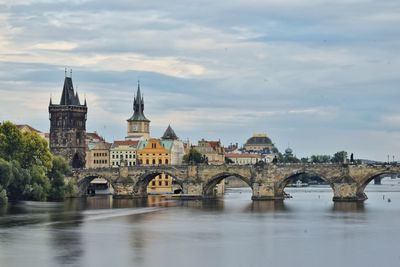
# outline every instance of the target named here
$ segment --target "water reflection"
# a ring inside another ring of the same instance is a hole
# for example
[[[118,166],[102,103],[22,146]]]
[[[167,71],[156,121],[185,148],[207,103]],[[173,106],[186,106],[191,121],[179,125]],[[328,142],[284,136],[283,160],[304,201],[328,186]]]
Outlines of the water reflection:
[[[245,212],[260,213],[268,213],[280,211],[289,211],[288,207],[285,204],[283,200],[279,200],[277,201],[253,201],[245,208]]]
[[[206,199],[202,200],[197,200],[183,201],[179,201],[179,206],[184,207],[188,207],[188,208],[200,210],[205,211],[220,211],[224,210],[224,201],[220,199]]]
[[[67,205],[65,211],[66,212],[50,214],[49,218],[51,223],[48,224],[48,229],[50,233],[50,240],[52,252],[49,254],[53,255],[54,261],[61,265],[72,265],[79,262],[79,260],[82,256],[84,250],[82,243],[82,235],[81,226],[84,218],[80,212],[70,212],[70,205]],[[77,203],[80,201],[76,201]]]
[[[364,202],[334,202],[332,209],[332,211],[337,212],[363,212],[365,211],[365,207]]]

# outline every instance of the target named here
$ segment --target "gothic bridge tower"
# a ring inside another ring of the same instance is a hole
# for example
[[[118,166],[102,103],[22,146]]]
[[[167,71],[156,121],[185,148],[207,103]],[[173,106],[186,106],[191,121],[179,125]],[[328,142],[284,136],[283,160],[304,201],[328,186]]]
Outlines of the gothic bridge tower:
[[[81,105],[78,94],[74,92],[72,77],[67,77],[66,74],[60,104],[53,104],[51,98],[50,101],[49,108],[50,130],[49,141],[50,139],[50,149],[53,154],[61,156],[65,158],[73,168],[81,168],[85,167],[86,146],[85,143],[86,130],[87,110],[86,98],[83,105]]]
[[[150,137],[150,120],[147,119],[144,114],[144,99],[141,94],[140,87],[140,83],[138,83],[138,87],[136,97],[134,97],[133,108],[134,113],[127,121],[128,125],[127,126],[127,133],[126,140],[138,140],[143,139],[148,140]]]

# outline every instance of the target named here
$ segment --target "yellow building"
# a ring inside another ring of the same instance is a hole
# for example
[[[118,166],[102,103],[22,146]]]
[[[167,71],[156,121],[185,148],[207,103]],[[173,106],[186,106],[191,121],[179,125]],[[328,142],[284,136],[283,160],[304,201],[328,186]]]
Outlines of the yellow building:
[[[151,138],[147,141],[140,141],[138,146],[137,155],[138,164],[147,166],[148,165],[171,165],[171,154],[169,150],[163,144],[161,140],[153,138]],[[166,174],[161,174],[153,179],[149,184],[147,188],[147,192],[151,194],[172,193],[173,191],[172,182],[172,178]]]

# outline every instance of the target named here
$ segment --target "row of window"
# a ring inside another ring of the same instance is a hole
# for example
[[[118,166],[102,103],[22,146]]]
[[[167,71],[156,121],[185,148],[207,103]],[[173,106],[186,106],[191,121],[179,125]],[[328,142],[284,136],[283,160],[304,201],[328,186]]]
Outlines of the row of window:
[[[154,179],[151,183],[151,186],[156,186],[156,182]],[[164,181],[164,186],[169,186],[169,181]],[[162,181],[158,181],[158,186],[162,186]]]
[[[119,166],[120,164],[120,162],[112,162],[112,166]],[[127,162],[128,166],[134,166],[135,164],[135,162]]]
[[[159,156],[163,156],[164,155],[160,153]],[[146,154],[144,155],[149,156],[150,156],[150,154]],[[157,155],[153,153],[152,155],[155,156]],[[165,156],[168,156],[168,153],[166,153]],[[141,155],[139,156],[143,156],[144,154],[139,154]]]
[[[108,156],[107,153],[94,153],[94,157],[104,157]]]
[[[93,163],[96,164],[106,164],[109,162],[106,160],[94,160]]]
[[[150,164],[150,161],[151,160],[147,159],[145,161],[145,165],[151,165],[149,164],[155,165],[157,164],[162,165],[160,164],[169,164],[169,160],[167,159],[164,160],[164,163],[163,162],[163,160],[162,159],[158,159],[158,163],[156,160],[157,159],[152,159]],[[140,164],[144,164],[142,159],[140,159]]]
[[[124,159],[124,155],[112,155],[112,159],[117,159],[119,158]],[[135,156],[136,155],[131,155],[131,154],[129,155],[125,155],[125,159],[129,159],[127,158],[131,159],[133,158],[134,160]]]

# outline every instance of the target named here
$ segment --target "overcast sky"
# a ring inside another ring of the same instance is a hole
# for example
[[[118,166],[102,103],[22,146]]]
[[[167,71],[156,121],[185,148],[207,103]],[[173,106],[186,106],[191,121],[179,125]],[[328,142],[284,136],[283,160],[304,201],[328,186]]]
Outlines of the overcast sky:
[[[400,158],[400,0],[266,0],[196,1],[162,0],[158,1],[108,0],[101,1],[79,0],[0,0],[0,121],[9,120],[20,124],[25,123],[46,132],[49,128],[48,105],[51,94],[54,102],[59,102],[63,84],[65,67],[73,69],[72,77],[81,99],[86,95],[89,109],[87,131],[97,131],[109,141],[123,139],[126,134],[126,121],[132,114],[133,95],[139,78],[145,99],[145,114],[151,121],[151,135],[159,138],[170,123],[180,139],[189,139],[196,144],[199,139],[220,139],[226,145],[232,142],[242,144],[255,132],[267,133],[281,152],[289,145],[299,157],[314,154],[332,154],[340,150],[346,150],[357,158],[386,160],[388,155]]]

